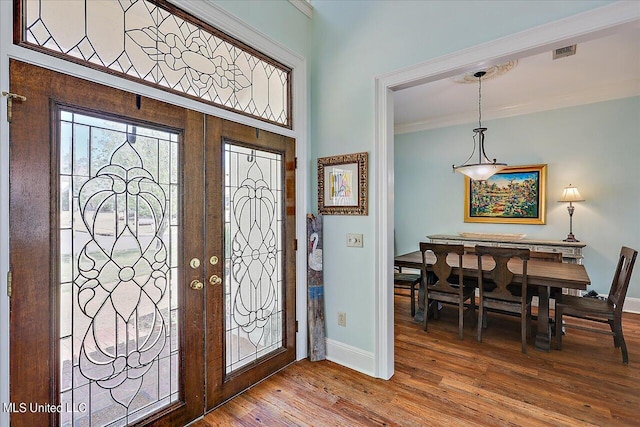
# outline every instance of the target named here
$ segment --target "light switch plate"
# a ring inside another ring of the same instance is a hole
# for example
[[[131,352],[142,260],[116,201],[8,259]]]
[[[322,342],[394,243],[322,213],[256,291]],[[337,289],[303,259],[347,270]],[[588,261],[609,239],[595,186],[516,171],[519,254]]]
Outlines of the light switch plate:
[[[362,248],[363,246],[363,234],[347,233],[347,247],[358,247]]]
[[[338,312],[338,325],[344,327],[346,327],[346,313],[344,312]]]

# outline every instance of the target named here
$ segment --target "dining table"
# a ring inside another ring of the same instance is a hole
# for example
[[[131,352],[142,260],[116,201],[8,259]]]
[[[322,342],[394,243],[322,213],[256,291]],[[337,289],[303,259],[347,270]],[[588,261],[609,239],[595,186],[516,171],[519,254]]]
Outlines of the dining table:
[[[527,263],[527,287],[538,287],[538,297],[537,330],[535,342],[535,349],[550,352],[552,331],[549,320],[549,297],[551,288],[563,288],[585,290],[590,284],[590,280],[584,265],[580,264],[561,263],[549,262],[530,258]],[[404,268],[421,269],[423,264],[422,254],[419,250],[394,257],[394,263],[395,267]],[[478,278],[478,257],[474,254],[465,254],[462,258],[462,269],[464,277]],[[508,262],[508,267],[514,274],[513,283],[522,283],[523,262],[517,258],[513,258]],[[425,296],[424,283],[422,283],[419,290],[418,305],[414,320],[421,322],[425,314]],[[489,278],[490,271],[495,267],[495,263],[491,257],[484,256],[482,260],[483,278]],[[452,268],[452,274],[458,274],[460,268],[458,255],[450,254],[447,258],[447,262]],[[425,263],[430,264],[436,263],[436,256],[428,250],[425,254]]]

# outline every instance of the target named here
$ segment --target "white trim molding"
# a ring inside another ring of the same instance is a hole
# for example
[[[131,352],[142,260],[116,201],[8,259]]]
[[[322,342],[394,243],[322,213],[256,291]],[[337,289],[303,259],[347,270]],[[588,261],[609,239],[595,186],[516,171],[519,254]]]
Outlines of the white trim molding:
[[[483,109],[483,120],[493,120],[563,108],[637,96],[640,96],[640,79],[635,79],[618,82],[603,86],[593,87],[588,91],[581,91],[567,94],[562,96],[548,97],[517,105],[507,107]],[[477,119],[477,113],[464,112],[445,116],[434,117],[421,121],[409,123],[395,124],[395,134],[403,134],[470,123]]]
[[[566,41],[579,41],[609,33],[622,26],[637,25],[640,21],[640,9],[635,1],[620,1],[563,19],[501,38],[406,68],[394,71],[377,77],[375,84],[375,144],[371,155],[376,161],[377,171],[374,190],[379,196],[375,205],[376,251],[375,289],[376,301],[374,320],[376,332],[374,350],[375,376],[389,379],[393,374],[394,355],[393,348],[393,303],[392,282],[393,252],[392,248],[394,223],[393,204],[394,195],[393,134],[393,91],[458,75],[462,73],[531,55],[566,45]]]
[[[393,246],[394,214],[394,167],[393,137],[394,127],[393,123],[394,101],[390,86],[381,80],[376,78],[376,92],[375,96],[376,108],[376,123],[375,136],[377,144],[374,148],[373,154],[378,172],[374,177],[373,184],[373,192],[377,195],[375,203],[376,216],[375,233],[376,248],[375,253],[376,259],[375,284],[375,310],[374,319],[375,341],[374,346],[375,376],[379,378],[390,379],[394,372],[394,323],[393,260],[394,250]]]
[[[9,145],[9,125],[6,121],[6,103],[3,98],[0,103],[0,235],[0,404],[10,402],[9,377],[9,360],[10,350],[9,323],[10,319],[9,310],[10,305],[7,293],[7,275],[9,268]],[[0,1],[0,90],[9,92],[9,57],[7,50],[12,40],[12,2]],[[6,427],[10,426],[10,413],[0,410],[0,426]]]
[[[311,19],[313,15],[313,7],[310,2],[311,1],[305,0],[289,0],[289,2],[301,12],[309,18]]]
[[[624,307],[623,312],[636,314],[640,314],[640,298],[631,298],[627,297],[625,300],[625,304]]]
[[[346,367],[370,376],[374,376],[374,358],[373,353],[327,338],[326,341],[326,359]]]

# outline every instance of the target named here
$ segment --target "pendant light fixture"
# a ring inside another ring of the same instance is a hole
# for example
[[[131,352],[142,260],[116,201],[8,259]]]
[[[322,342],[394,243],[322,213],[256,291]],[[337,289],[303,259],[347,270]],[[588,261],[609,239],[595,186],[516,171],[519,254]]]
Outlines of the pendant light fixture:
[[[496,173],[507,167],[506,163],[498,163],[494,158],[492,162],[486,155],[484,147],[484,133],[487,129],[481,125],[481,85],[482,77],[487,73],[484,71],[478,71],[473,76],[478,78],[479,87],[478,106],[479,116],[478,127],[473,129],[474,135],[474,148],[469,158],[461,165],[453,167],[454,172],[458,172],[467,176],[473,180],[480,181],[486,180]],[[478,163],[467,163],[473,158],[476,148],[476,144],[478,147]],[[478,141],[475,140],[477,136]]]

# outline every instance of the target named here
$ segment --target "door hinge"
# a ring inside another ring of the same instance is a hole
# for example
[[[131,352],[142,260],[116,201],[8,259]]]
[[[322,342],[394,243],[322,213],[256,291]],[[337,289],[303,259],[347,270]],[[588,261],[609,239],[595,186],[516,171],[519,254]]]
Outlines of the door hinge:
[[[293,246],[294,246],[294,250],[297,251],[298,249],[298,239],[294,239]]]
[[[20,100],[18,101],[24,102],[28,99],[24,96],[4,91],[2,91],[2,96],[6,96],[7,98],[7,120],[10,124],[12,120],[12,109],[13,99]]]
[[[294,162],[294,168],[297,169],[298,167],[298,159],[299,158],[295,157]]]
[[[12,295],[12,273],[10,269],[7,273],[7,293],[8,297],[11,297]]]
[[[295,324],[295,332],[299,332],[299,323],[296,319]]]

